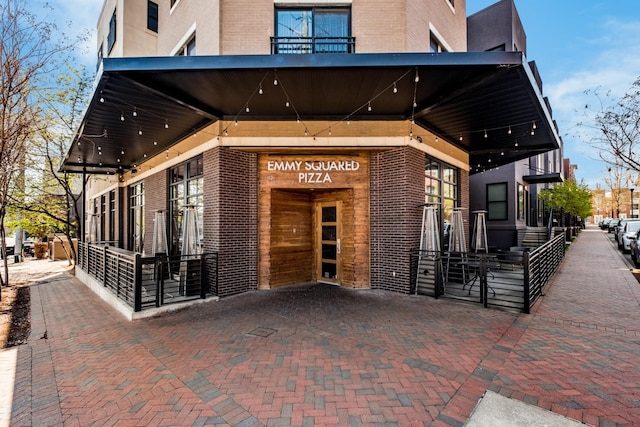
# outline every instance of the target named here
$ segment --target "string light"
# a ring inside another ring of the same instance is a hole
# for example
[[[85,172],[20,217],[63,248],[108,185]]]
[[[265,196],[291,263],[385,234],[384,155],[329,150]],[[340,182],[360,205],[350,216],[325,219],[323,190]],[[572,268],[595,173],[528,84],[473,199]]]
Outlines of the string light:
[[[100,101],[99,99],[100,103],[104,103],[105,101],[103,97],[100,97]]]
[[[273,83],[274,86],[277,86],[278,85],[278,81],[277,77],[275,77]]]
[[[512,133],[511,126],[509,126],[508,131],[508,135],[511,135]]]
[[[285,103],[285,106],[288,108],[290,105],[290,103],[288,99],[287,99]]]
[[[369,101],[367,110],[370,112],[372,111],[371,102]]]
[[[134,109],[132,113],[133,117],[137,117],[137,112],[135,106]]]
[[[484,134],[484,138],[487,139],[488,137],[487,131],[485,128]]]
[[[164,125],[165,129],[168,129],[169,128],[168,121],[165,120],[165,124]]]
[[[143,157],[146,158],[147,156],[146,152],[145,154],[144,152]]]
[[[459,139],[459,141],[463,141],[463,137],[462,134],[460,134]]]
[[[155,145],[156,147],[158,143],[155,139],[153,142],[154,147]]]
[[[123,114],[121,112],[120,120],[123,121],[125,120],[125,118]]]
[[[260,84],[259,89],[258,93],[260,94],[258,95],[262,95],[264,93],[261,83]]]
[[[248,113],[250,112],[250,109],[248,105],[247,105],[245,109],[245,112]]]
[[[144,134],[143,133],[142,129],[139,129],[138,133],[140,136]]]
[[[124,152],[124,150],[122,147],[121,150],[120,154],[122,155],[126,154]]]
[[[166,150],[165,157],[167,160],[169,157],[169,150]]]
[[[395,95],[398,91],[397,87],[396,86],[396,82],[394,82],[393,85],[393,92]]]

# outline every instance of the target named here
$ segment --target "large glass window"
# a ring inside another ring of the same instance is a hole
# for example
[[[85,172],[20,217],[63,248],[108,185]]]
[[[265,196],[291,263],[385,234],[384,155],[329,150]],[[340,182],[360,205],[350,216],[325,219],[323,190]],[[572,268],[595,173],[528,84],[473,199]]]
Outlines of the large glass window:
[[[204,193],[203,182],[203,159],[201,155],[182,164],[176,166],[170,170],[170,203],[171,225],[170,229],[171,255],[176,255],[180,254],[182,244],[183,226],[183,215],[185,206],[190,205],[195,206],[197,215],[198,227],[200,231],[200,239],[202,239],[203,219],[203,197]]]
[[[144,196],[144,182],[139,182],[129,187],[129,231],[129,246],[130,250],[141,253],[144,249]]]
[[[115,228],[116,230],[116,190],[110,190],[109,203],[110,204],[109,211],[109,230],[108,239],[111,241],[115,241],[116,237]]]
[[[506,182],[502,183],[487,184],[487,220],[508,220],[508,186]]]
[[[284,8],[276,9],[275,32],[278,43],[277,53],[351,53],[350,34],[350,8]]]
[[[440,214],[440,220],[443,225],[450,222],[452,213],[458,202],[458,169],[427,156],[425,163],[425,203],[438,206]]]

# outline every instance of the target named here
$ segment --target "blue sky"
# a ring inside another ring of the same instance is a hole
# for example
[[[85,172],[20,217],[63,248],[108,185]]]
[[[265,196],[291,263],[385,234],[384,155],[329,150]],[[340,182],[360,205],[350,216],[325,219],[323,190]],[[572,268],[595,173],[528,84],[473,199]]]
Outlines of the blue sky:
[[[613,95],[622,96],[640,74],[640,0],[514,0],[527,36],[527,58],[536,62],[542,78],[544,95],[550,98],[554,118],[558,124],[565,148],[565,156],[578,166],[577,177],[593,188],[605,176],[607,167],[598,157],[597,153],[585,140],[588,136],[581,138],[576,124],[584,119],[584,105],[593,101],[584,95],[584,91],[600,87],[603,92],[610,91]],[[79,54],[88,67],[95,67],[96,56],[95,27],[104,0],[49,0],[55,9],[58,25],[68,31],[81,28],[91,31],[93,37]],[[473,14],[498,0],[467,0],[467,15]],[[72,21],[76,25],[66,26],[68,21]],[[45,2],[37,0],[32,5]]]
[[[598,159],[597,153],[585,140],[588,136],[580,137],[576,123],[584,120],[584,106],[595,101],[584,94],[585,90],[599,88],[603,92],[611,91],[614,96],[622,96],[640,75],[640,2],[635,0],[514,0],[527,37],[527,58],[536,62],[543,81],[543,94],[549,98],[565,147],[565,157],[570,158],[572,163],[579,166],[575,174],[593,189],[599,181],[604,188],[602,179],[606,174],[607,166]],[[495,3],[495,0],[467,0],[467,16]]]

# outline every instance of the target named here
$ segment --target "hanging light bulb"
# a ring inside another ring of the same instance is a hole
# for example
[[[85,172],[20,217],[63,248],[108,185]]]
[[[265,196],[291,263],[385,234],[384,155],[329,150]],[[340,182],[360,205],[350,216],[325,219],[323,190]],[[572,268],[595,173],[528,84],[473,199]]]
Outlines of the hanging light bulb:
[[[245,109],[245,112],[248,113],[250,112],[250,109],[248,105],[247,105]]]
[[[125,120],[125,118],[123,114],[121,112],[120,120],[123,121]]]
[[[332,130],[330,126],[329,131],[329,136],[333,135],[332,134]]]
[[[259,93],[261,96],[264,92],[263,89],[260,83],[258,94]]]
[[[102,151],[98,151],[98,154],[101,155],[102,155]]]
[[[143,157],[146,158],[147,156],[146,152],[145,154],[144,152]]]
[[[371,102],[369,101],[367,110],[370,112],[372,111]]]
[[[414,78],[415,83],[418,83],[420,80],[419,75],[417,69],[416,71],[415,80]]]
[[[350,115],[347,119],[347,125],[350,125]]]
[[[508,135],[511,135],[512,133],[511,126],[509,126],[508,131]]]
[[[308,135],[308,131],[305,127],[304,135],[307,136]]]
[[[126,154],[124,152],[124,150],[125,149],[121,148],[121,155],[122,155]]]
[[[153,142],[154,147],[155,145],[156,147],[158,143],[155,139]]]
[[[137,117],[137,112],[135,106],[134,109],[132,113],[133,117]]]
[[[395,95],[398,91],[395,81],[393,84],[393,92]]]
[[[296,119],[298,125],[300,122],[300,118],[301,117],[297,116],[297,121]]]
[[[277,76],[275,79],[274,77],[273,85],[276,86],[278,85],[278,81]]]
[[[485,128],[484,134],[484,138],[487,139],[488,137],[488,135],[486,130]]]
[[[514,145],[516,146],[514,147],[518,147],[518,142],[516,141]]]
[[[117,158],[117,162],[120,163],[121,159],[119,158]]]
[[[460,134],[459,139],[459,141],[463,141],[463,137],[462,134]]]
[[[165,157],[167,160],[169,157],[169,150],[166,150]]]
[[[81,162],[81,158],[82,157],[78,156],[78,162]]]
[[[504,151],[501,151],[500,155],[501,153],[501,156],[504,156]]]
[[[288,99],[287,99],[285,103],[285,106],[288,108],[290,105],[290,103]]]
[[[100,103],[104,103],[104,101],[105,101],[103,97],[100,97],[100,101],[99,99]]]
[[[81,143],[79,140],[77,143],[78,148],[79,147],[81,147]]]
[[[168,123],[166,120],[164,125],[165,129],[168,129],[169,127]]]
[[[227,136],[228,136],[228,131],[226,128],[224,131],[224,135]]]
[[[238,122],[236,119],[234,122],[234,126],[238,126]]]
[[[139,133],[139,135],[143,135],[143,133],[142,129],[139,129],[138,135]]]
[[[535,130],[537,127],[536,123],[537,122],[533,121],[532,128],[533,129]]]

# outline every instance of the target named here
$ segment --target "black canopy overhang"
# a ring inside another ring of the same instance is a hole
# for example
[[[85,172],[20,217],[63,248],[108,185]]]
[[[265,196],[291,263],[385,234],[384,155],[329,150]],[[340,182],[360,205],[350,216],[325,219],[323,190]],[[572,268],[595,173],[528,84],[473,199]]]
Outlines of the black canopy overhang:
[[[234,120],[302,120],[410,120],[413,116],[416,124],[470,153],[471,173],[508,163],[559,147],[560,141],[549,111],[527,63],[519,52],[466,52],[431,54],[336,54],[110,58],[104,59],[94,93],[62,168],[67,172],[114,173],[127,170],[166,150],[187,136],[221,119]]]

